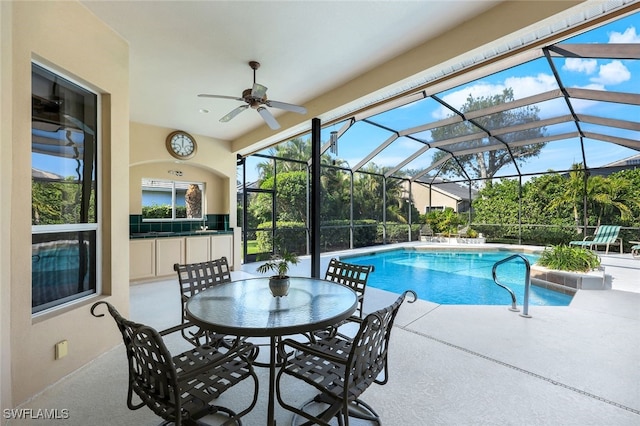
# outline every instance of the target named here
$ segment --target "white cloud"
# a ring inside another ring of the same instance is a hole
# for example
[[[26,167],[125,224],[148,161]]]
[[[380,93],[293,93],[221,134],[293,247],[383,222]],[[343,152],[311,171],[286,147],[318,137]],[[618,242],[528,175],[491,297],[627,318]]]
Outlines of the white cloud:
[[[480,82],[471,86],[467,86],[455,92],[450,93],[443,98],[445,102],[459,110],[471,94],[476,99],[482,97],[488,97],[502,93],[505,88],[512,88],[515,100],[556,89],[558,88],[557,83],[552,75],[541,73],[535,76],[519,77],[510,77],[505,79],[504,83],[500,84],[491,84],[484,82]],[[442,119],[451,115],[450,111],[444,107],[440,107],[433,112],[434,119]]]
[[[609,33],[609,43],[640,43],[640,35],[636,34],[636,30],[635,27],[628,27],[624,33],[614,32]]]
[[[505,86],[513,88],[514,96],[515,99],[519,99],[559,88],[553,75],[541,73],[535,76],[521,77],[512,77],[505,79]]]
[[[590,74],[594,73],[597,67],[597,62],[595,59],[591,59],[587,60],[579,58],[567,58],[562,68],[564,70],[575,72],[581,72],[586,74]]]
[[[585,89],[602,91],[606,90],[603,84],[599,83],[592,83],[582,86],[574,86],[577,88],[581,88]]]
[[[618,60],[614,60],[607,64],[600,65],[598,76],[591,79],[592,82],[604,85],[612,85],[621,83],[627,81],[631,78],[631,74],[624,64]]]

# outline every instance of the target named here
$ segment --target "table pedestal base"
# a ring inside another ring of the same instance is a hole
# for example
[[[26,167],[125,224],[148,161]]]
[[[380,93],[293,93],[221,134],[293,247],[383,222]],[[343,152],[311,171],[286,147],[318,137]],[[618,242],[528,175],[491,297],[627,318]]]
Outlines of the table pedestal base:
[[[378,414],[367,404],[359,400],[353,402],[349,407],[349,424],[355,426],[376,425],[380,426],[381,422]],[[300,409],[313,415],[319,415],[330,406],[328,403],[322,401],[322,396],[319,395],[314,398],[304,403]],[[300,426],[309,424],[309,420],[299,415],[294,413],[292,422],[292,426]],[[338,419],[335,418],[330,421],[331,424],[339,425]]]

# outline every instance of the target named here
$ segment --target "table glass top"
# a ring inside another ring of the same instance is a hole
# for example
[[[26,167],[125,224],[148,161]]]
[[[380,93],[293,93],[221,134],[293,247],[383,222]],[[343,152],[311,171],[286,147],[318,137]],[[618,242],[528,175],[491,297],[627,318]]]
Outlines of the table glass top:
[[[268,285],[268,278],[258,278],[234,281],[213,287],[195,295],[187,302],[187,315],[195,323],[222,333],[246,336],[267,336],[292,334],[324,328],[350,316],[356,310],[357,300],[356,294],[350,288],[333,282],[317,279],[297,277],[291,277],[288,295],[283,297],[272,297]]]

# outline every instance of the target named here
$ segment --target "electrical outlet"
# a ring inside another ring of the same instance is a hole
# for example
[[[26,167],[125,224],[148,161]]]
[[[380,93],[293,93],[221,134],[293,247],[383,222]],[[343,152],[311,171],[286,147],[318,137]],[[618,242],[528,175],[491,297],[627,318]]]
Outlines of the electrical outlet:
[[[59,359],[62,358],[68,354],[68,340],[64,340],[59,342],[55,345],[55,359]]]

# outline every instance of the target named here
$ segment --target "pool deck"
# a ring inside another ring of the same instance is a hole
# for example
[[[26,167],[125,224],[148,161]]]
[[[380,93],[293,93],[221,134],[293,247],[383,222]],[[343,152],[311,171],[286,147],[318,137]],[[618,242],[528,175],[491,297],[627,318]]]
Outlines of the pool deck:
[[[387,425],[627,425],[640,425],[640,259],[633,259],[630,254],[600,254],[605,270],[613,276],[611,290],[579,290],[568,307],[530,307],[531,318],[524,318],[502,306],[440,305],[421,300],[401,307],[391,339],[389,381],[385,386],[372,385],[362,398],[375,408]],[[120,345],[31,400],[22,408],[68,408],[71,417],[60,425],[84,425],[89,418],[94,425],[156,425],[160,420],[147,409],[129,411],[126,407],[126,358]],[[178,322],[180,313],[176,279],[131,286],[131,317],[160,329]],[[365,312],[389,304],[396,295],[369,287],[365,299]],[[266,386],[262,385],[258,406],[242,420],[248,426],[265,424]],[[301,403],[314,393],[293,383],[287,393]],[[220,399],[236,407],[242,402],[243,389],[233,389]],[[309,275],[310,260],[303,256],[290,275]],[[233,272],[234,279],[254,274],[257,264],[248,264]],[[291,424],[291,415],[277,408],[278,425]],[[325,267],[333,253],[321,256],[321,272]],[[266,383],[266,372],[258,368],[261,384]],[[29,424],[20,420],[10,424]],[[216,419],[206,418],[216,424]]]

